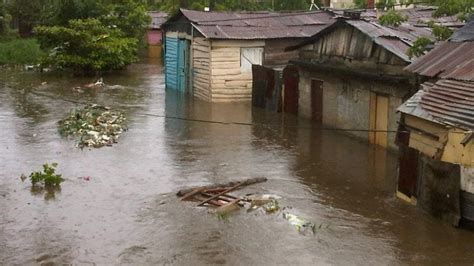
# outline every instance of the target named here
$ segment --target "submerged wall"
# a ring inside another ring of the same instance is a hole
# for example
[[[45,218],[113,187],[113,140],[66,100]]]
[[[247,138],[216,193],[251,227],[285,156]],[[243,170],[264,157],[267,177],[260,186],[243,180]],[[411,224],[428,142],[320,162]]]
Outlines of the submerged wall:
[[[396,131],[398,127],[399,115],[396,111],[398,107],[402,102],[402,98],[406,92],[403,88],[401,91],[398,85],[354,78],[349,77],[335,73],[329,73],[322,71],[311,71],[303,68],[300,72],[298,115],[310,119],[312,114],[311,91],[311,81],[314,79],[323,81],[323,125],[330,127],[361,130],[363,131],[347,131],[347,133],[368,141],[370,136],[369,132],[365,131],[371,128],[371,120],[370,116],[371,108],[371,98],[374,93],[380,93],[389,97],[388,111],[388,130],[392,131]],[[389,133],[387,136],[387,144],[389,148],[396,149],[395,140],[396,134]]]

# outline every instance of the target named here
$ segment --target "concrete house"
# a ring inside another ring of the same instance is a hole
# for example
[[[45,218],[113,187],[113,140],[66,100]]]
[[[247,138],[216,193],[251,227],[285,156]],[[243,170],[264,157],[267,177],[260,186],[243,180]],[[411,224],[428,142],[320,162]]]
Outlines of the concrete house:
[[[414,75],[403,70],[411,61],[407,54],[408,49],[418,37],[431,35],[430,31],[424,28],[415,28],[409,25],[392,28],[382,26],[373,21],[346,19],[341,18],[338,22],[317,34],[297,47],[300,53],[299,59],[290,62],[298,67],[299,75],[299,84],[295,84],[296,88],[285,88],[285,90],[298,90],[298,115],[305,117],[329,127],[359,130],[350,133],[383,147],[396,148],[394,134],[388,134],[388,131],[396,131],[399,117],[395,110],[416,91]],[[379,130],[379,132],[367,132],[367,130]]]
[[[172,17],[164,24],[165,38],[165,49],[166,89],[177,90],[197,97],[206,101],[215,102],[250,101],[251,97],[252,77],[252,65],[270,64],[269,65],[285,64],[296,55],[296,51],[284,51],[287,46],[294,45],[324,29],[334,22],[332,15],[323,11],[285,13],[265,12],[204,12],[181,9],[176,15]]]
[[[453,35],[448,42],[444,43],[416,61],[405,69],[419,75],[420,80],[424,82],[418,92],[398,109],[401,114],[398,143],[400,147],[400,160],[398,184],[398,195],[402,198],[416,203],[429,212],[457,225],[461,217],[469,221],[474,222],[474,69],[474,20]]]
[[[297,46],[289,47],[288,50],[299,50],[299,58],[289,62],[294,66],[286,76],[293,77],[298,76],[298,82],[285,82],[284,95],[296,95],[297,101],[290,101],[294,106],[287,106],[282,109],[297,110],[298,115],[308,118],[327,127],[346,129],[348,133],[379,146],[396,150],[395,137],[398,126],[399,116],[396,111],[399,106],[416,92],[417,88],[414,74],[403,69],[414,60],[407,55],[409,49],[419,37],[426,37],[432,39],[431,28],[427,26],[428,19],[421,16],[428,16],[433,20],[432,15],[433,9],[419,8],[403,11],[409,20],[399,26],[382,26],[370,12],[345,11],[343,16],[338,18],[338,21]],[[453,26],[456,18],[439,18],[439,23]],[[293,76],[290,72],[297,72]]]

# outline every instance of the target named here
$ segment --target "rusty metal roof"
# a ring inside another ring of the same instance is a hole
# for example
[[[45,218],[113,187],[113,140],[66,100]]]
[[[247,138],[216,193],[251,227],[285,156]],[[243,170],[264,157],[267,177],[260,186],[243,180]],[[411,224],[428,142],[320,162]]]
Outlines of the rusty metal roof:
[[[357,29],[371,38],[374,42],[388,50],[403,60],[409,63],[413,61],[407,54],[408,50],[419,37],[433,38],[431,31],[428,27],[416,27],[407,23],[405,23],[397,27],[382,26],[376,21],[372,21],[363,19],[359,20],[351,20],[342,18],[338,18],[338,22],[333,24],[322,30],[307,40],[298,45],[288,48],[288,50],[294,50],[313,42],[332,31],[341,25],[347,24]]]
[[[160,29],[162,24],[164,24],[166,21],[168,17],[168,15],[166,12],[156,11],[151,11],[147,13],[151,18],[151,21],[149,27],[151,29]]]
[[[216,39],[243,39],[248,40],[267,39],[290,38],[303,38],[312,36],[333,23],[335,21],[330,13],[323,11],[301,12],[287,12],[283,13],[271,12],[205,12],[181,9],[181,14],[187,18],[201,34],[207,38]]]
[[[399,108],[398,111],[418,117],[447,126],[452,126],[472,130],[474,129],[474,82],[450,80],[442,79],[435,83],[424,83],[419,91]]]
[[[452,79],[468,81],[474,81],[474,42],[446,42],[441,45],[417,60],[406,68],[406,70],[425,76],[433,78]]]
[[[412,62],[407,53],[408,50],[419,37],[423,37],[432,38],[430,29],[422,27],[416,27],[407,23],[405,23],[397,27],[382,26],[375,21],[355,20],[346,20],[347,24],[351,25],[370,37],[376,43],[390,51],[407,62]]]
[[[442,44],[437,47],[424,56],[420,58],[406,68],[407,71],[410,71],[426,77],[445,79],[452,79],[466,81],[474,81],[474,20],[472,20],[452,36],[449,41]]]

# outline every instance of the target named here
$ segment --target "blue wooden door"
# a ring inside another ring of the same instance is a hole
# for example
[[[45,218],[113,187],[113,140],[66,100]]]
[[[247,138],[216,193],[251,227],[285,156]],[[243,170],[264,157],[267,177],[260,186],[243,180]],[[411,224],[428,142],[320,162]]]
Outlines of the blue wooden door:
[[[188,88],[189,74],[189,41],[188,41],[184,39],[179,39],[178,42],[178,67],[177,71],[178,79],[178,90],[182,92],[189,92]]]
[[[177,76],[178,70],[178,38],[166,37],[165,44],[165,84],[167,89],[178,90],[178,74]]]

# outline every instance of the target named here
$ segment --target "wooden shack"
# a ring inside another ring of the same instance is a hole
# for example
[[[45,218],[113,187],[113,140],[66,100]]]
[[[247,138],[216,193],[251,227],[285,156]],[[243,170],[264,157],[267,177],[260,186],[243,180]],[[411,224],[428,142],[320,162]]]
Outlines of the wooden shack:
[[[418,74],[420,80],[425,81],[418,92],[398,109],[401,114],[398,143],[400,150],[400,160],[398,184],[398,193],[399,197],[420,205],[423,209],[456,225],[462,217],[474,223],[474,70],[474,20],[454,34],[449,41],[441,45],[409,66],[406,70]]]
[[[283,65],[296,56],[297,51],[285,51],[286,46],[299,44],[303,39],[315,34],[333,23],[332,15],[323,11],[286,13],[264,12],[204,12],[181,9],[178,13],[167,21],[164,26],[165,32],[166,89],[178,90],[195,96],[201,99],[212,102],[250,101],[252,93],[252,65]]]

